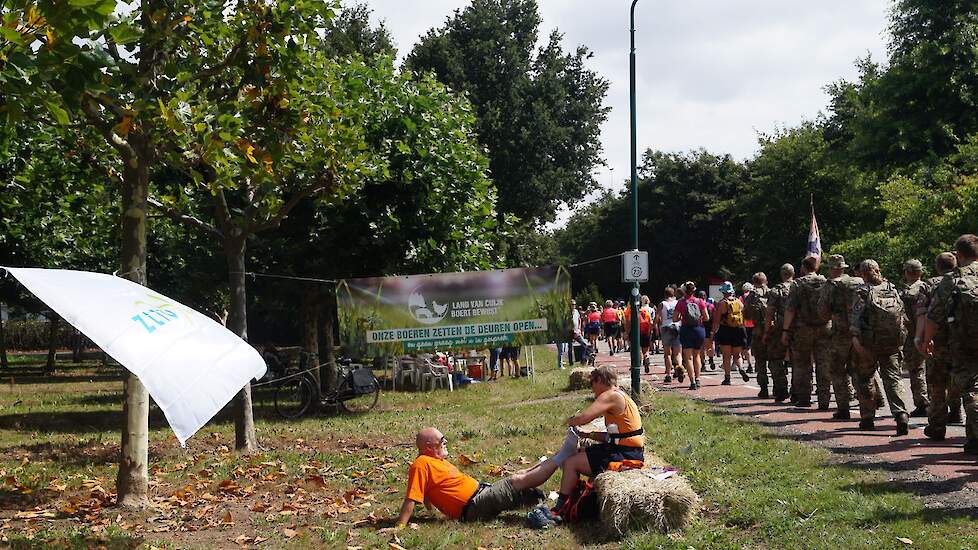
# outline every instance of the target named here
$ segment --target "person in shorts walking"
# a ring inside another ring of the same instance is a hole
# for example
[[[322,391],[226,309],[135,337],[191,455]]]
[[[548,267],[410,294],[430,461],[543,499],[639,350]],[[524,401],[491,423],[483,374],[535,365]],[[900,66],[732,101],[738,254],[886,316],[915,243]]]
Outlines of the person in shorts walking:
[[[746,343],[746,332],[744,328],[744,311],[742,303],[735,295],[734,285],[729,281],[725,281],[719,288],[724,297],[716,307],[713,323],[715,338],[720,345],[724,375],[722,385],[731,385],[731,369],[734,365],[746,383],[750,377],[742,367],[742,353]]]
[[[665,378],[671,381],[671,374],[674,368],[679,366],[682,360],[681,356],[682,352],[679,336],[680,322],[674,321],[674,313],[678,301],[675,296],[675,289],[670,286],[665,288],[664,299],[658,306],[659,312],[659,330],[665,367]],[[650,370],[650,366],[646,365],[645,370],[647,374]]]
[[[695,295],[696,287],[692,281],[688,281],[683,285],[686,298],[679,301],[674,312],[674,321],[681,322],[679,337],[682,348],[683,360],[684,365],[689,371],[691,379],[690,389],[699,389],[699,381],[702,364],[700,352],[705,340],[705,326],[710,320],[706,302]],[[682,382],[682,370],[680,369],[677,376],[678,380]]]

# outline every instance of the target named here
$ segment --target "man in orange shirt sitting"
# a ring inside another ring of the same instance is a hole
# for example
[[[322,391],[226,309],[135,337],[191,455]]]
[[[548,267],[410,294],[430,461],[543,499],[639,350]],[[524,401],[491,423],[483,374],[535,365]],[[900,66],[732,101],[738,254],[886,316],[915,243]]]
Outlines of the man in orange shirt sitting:
[[[537,504],[544,496],[537,487],[545,482],[568,457],[577,452],[579,437],[574,431],[569,430],[563,446],[556,456],[545,460],[532,467],[502,479],[492,484],[482,483],[461,472],[447,460],[447,438],[434,427],[422,429],[415,438],[419,454],[409,469],[406,495],[400,511],[397,527],[402,527],[407,524],[417,503],[433,506],[450,518],[465,521],[488,520],[509,509]]]

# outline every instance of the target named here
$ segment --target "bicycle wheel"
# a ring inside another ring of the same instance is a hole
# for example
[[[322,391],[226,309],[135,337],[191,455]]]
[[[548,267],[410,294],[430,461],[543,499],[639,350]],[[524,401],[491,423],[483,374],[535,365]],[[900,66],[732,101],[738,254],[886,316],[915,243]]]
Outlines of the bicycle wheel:
[[[296,418],[304,414],[311,407],[315,393],[315,389],[309,379],[304,376],[297,376],[282,382],[276,386],[274,398],[275,410],[281,416],[288,419]]]
[[[346,387],[346,384],[352,383],[349,378],[339,393],[339,405],[345,412],[355,414],[363,413],[372,409],[378,401],[380,392],[380,386],[376,378],[372,381],[370,390],[364,394],[364,392],[356,393],[352,391],[352,387]]]

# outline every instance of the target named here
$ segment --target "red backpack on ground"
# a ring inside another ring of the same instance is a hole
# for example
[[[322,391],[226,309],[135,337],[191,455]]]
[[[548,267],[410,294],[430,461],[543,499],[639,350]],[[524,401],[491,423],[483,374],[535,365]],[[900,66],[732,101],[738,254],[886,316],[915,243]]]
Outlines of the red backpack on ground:
[[[597,518],[599,513],[597,495],[594,490],[593,485],[590,481],[580,479],[572,493],[566,500],[561,508],[553,511],[553,513],[560,516],[562,523],[576,523]]]

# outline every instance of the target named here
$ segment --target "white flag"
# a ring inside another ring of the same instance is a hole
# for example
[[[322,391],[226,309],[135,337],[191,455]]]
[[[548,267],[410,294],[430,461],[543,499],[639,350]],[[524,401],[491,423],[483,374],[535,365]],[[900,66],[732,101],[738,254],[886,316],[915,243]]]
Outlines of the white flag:
[[[80,271],[30,268],[4,268],[30,291],[63,318],[140,379],[163,412],[181,445],[212,418],[250,380],[264,375],[266,367],[259,353],[246,342],[209,317],[134,282],[111,275]]]

